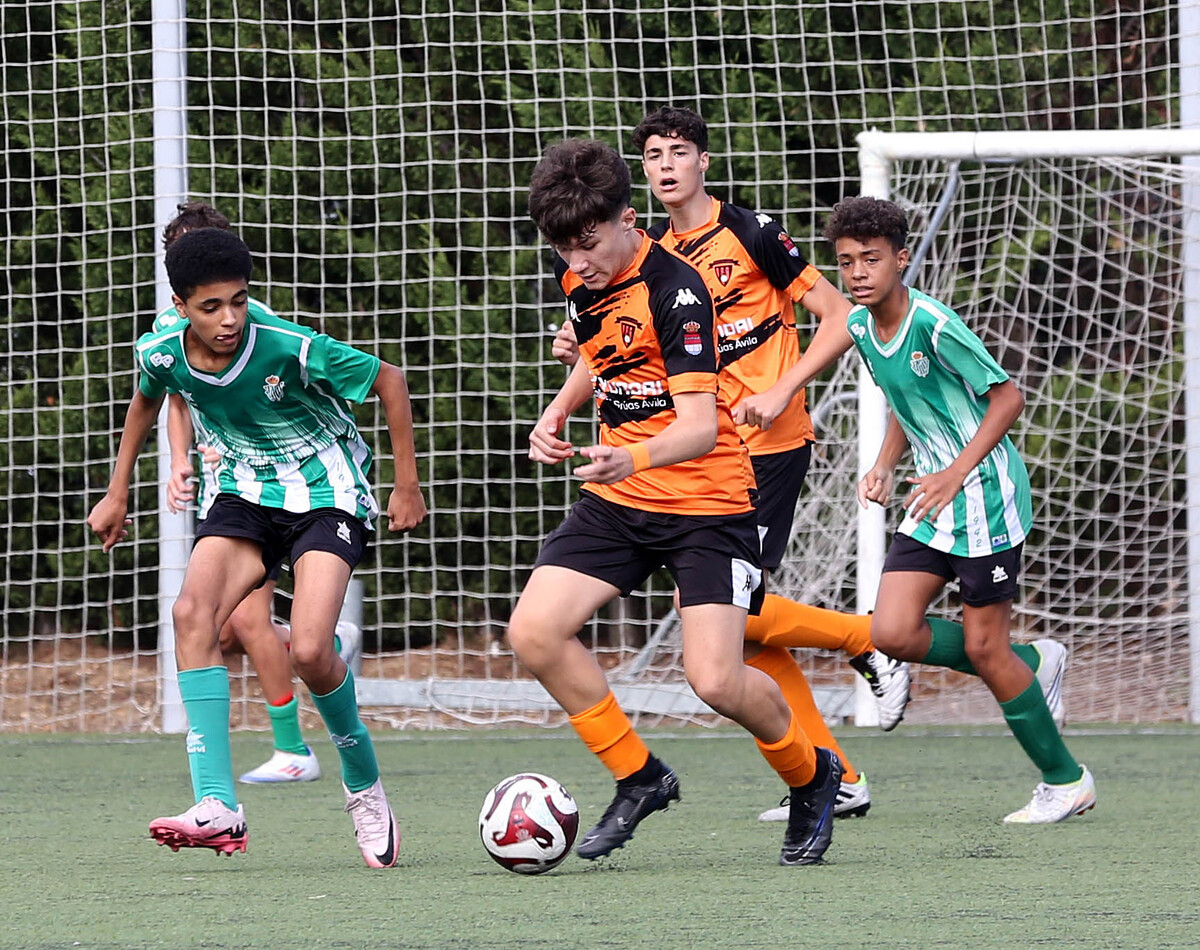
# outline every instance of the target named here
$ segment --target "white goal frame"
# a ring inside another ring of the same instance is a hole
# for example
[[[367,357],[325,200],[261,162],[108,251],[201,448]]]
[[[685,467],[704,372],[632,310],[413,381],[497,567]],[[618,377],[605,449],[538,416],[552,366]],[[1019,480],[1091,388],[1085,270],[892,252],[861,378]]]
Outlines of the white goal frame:
[[[922,132],[889,133],[873,130],[858,134],[861,194],[889,198],[893,163],[905,159],[960,161],[1014,160],[1044,158],[1182,158],[1185,163],[1200,165],[1200,129],[1143,129],[1106,131]],[[1200,185],[1186,183],[1182,205],[1186,210],[1184,266],[1184,373],[1186,433],[1188,639],[1190,663],[1189,721],[1200,724],[1200,596],[1195,595],[1200,589],[1200,212],[1196,211]],[[864,601],[864,592],[876,590],[882,566],[884,543],[884,511],[877,505],[859,513],[859,546],[857,570],[861,611],[874,606]],[[864,366],[859,369],[859,471],[875,458],[886,427],[887,408],[881,391],[875,387]],[[1194,104],[1195,94],[1183,97]]]

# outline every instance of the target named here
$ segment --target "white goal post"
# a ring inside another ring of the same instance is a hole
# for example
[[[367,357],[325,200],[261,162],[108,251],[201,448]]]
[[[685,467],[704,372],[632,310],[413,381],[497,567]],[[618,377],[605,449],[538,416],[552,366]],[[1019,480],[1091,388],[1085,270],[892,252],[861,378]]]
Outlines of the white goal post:
[[[1200,129],[1155,129],[1114,131],[1061,131],[888,133],[874,130],[858,134],[861,193],[908,202],[904,192],[896,187],[897,170],[904,163],[949,162],[957,175],[958,163],[1017,163],[1032,160],[1075,159],[1178,159],[1179,178],[1171,184],[1177,204],[1174,210],[1160,212],[1165,219],[1174,214],[1180,276],[1178,308],[1182,317],[1175,333],[1181,340],[1184,437],[1182,449],[1186,493],[1186,575],[1174,577],[1186,600],[1188,678],[1187,719],[1200,723],[1200,598],[1194,594],[1200,589]],[[864,370],[860,375],[860,448],[863,464],[870,464],[883,432],[887,406]],[[860,515],[859,590],[877,580],[881,561],[883,526],[881,509]],[[876,543],[861,543],[867,534],[878,539]],[[1153,530],[1149,523],[1142,530]]]

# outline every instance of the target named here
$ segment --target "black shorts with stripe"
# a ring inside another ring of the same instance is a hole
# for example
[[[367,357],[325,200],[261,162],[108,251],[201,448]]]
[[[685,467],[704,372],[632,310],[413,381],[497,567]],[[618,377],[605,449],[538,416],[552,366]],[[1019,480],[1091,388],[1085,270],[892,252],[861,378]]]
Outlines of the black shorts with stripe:
[[[939,551],[908,536],[896,533],[885,557],[882,572],[916,572],[933,574],[949,580],[958,579],[962,603],[975,608],[1016,599],[1018,592],[1018,580],[1022,564],[1023,544],[985,556],[971,557],[958,556]]]
[[[682,515],[643,511],[616,504],[584,490],[564,521],[547,536],[534,566],[556,565],[608,582],[626,597],[660,567],[666,566],[678,586],[680,607],[704,604],[734,604],[757,614],[761,606],[764,590],[760,568],[756,520],[753,512],[731,515]]]
[[[761,564],[766,571],[775,571],[780,567],[790,539],[795,510],[811,459],[812,443],[807,443],[797,448],[781,452],[751,457],[757,485],[756,516],[761,543]]]
[[[351,514],[332,507],[317,508],[306,512],[293,512],[258,505],[233,494],[221,493],[215,500],[207,516],[196,528],[196,539],[208,536],[241,538],[252,541],[261,546],[263,563],[268,577],[278,577],[278,567],[285,561],[293,563],[305,552],[315,550],[332,553],[340,557],[352,568],[358,565],[367,549],[370,533],[364,524]]]

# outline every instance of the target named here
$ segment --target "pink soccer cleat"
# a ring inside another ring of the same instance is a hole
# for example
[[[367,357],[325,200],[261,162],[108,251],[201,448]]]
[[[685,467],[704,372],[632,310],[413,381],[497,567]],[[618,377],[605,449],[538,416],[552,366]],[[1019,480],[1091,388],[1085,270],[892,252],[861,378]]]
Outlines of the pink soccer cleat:
[[[157,818],[149,824],[150,835],[158,843],[177,851],[181,848],[209,848],[220,854],[229,855],[236,851],[245,852],[248,840],[248,832],[242,806],[231,809],[215,797],[208,796],[178,816]]]

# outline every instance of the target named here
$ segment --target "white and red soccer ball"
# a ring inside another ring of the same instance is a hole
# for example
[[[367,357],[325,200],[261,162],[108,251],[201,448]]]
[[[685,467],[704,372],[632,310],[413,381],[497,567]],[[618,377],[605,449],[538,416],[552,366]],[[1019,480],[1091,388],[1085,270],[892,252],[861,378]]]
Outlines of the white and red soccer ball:
[[[537,773],[518,773],[502,780],[486,794],[479,818],[480,837],[487,852],[502,867],[520,874],[538,874],[554,869],[569,853],[578,831],[578,806],[568,791],[554,779]]]

